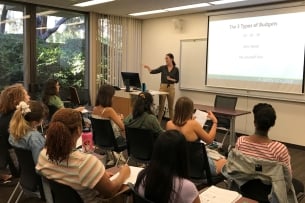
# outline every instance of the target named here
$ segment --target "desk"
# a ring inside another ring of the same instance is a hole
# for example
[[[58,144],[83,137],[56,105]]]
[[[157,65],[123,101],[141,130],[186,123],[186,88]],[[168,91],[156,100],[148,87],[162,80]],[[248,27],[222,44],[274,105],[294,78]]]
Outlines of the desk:
[[[221,117],[224,117],[230,119],[230,137],[229,148],[233,146],[235,146],[235,137],[236,139],[235,132],[235,118],[238,116],[246,115],[251,113],[250,111],[238,110],[232,110],[221,108],[216,108],[213,106],[204,105],[198,104],[194,104],[194,108],[197,109],[204,111],[211,111]]]
[[[142,92],[140,91],[135,91],[127,92],[124,90],[118,90],[120,91],[115,91],[115,95],[114,95],[112,103],[112,107],[114,108],[117,113],[120,113],[124,115],[124,117],[127,117],[132,111],[132,107],[137,95]],[[163,92],[159,91],[149,90],[148,92],[154,96],[155,95],[164,95],[168,94],[167,92]]]

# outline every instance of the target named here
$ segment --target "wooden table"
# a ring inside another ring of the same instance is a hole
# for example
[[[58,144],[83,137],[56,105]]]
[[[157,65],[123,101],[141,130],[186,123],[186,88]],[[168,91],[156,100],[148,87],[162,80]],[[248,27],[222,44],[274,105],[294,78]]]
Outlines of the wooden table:
[[[233,110],[222,108],[216,108],[213,106],[197,104],[194,104],[194,108],[197,109],[204,111],[211,111],[218,116],[222,117],[227,118],[230,120],[230,134],[229,149],[234,146],[235,146],[235,137],[236,139],[235,132],[235,118],[238,116],[246,115],[251,113],[250,111],[240,110]]]

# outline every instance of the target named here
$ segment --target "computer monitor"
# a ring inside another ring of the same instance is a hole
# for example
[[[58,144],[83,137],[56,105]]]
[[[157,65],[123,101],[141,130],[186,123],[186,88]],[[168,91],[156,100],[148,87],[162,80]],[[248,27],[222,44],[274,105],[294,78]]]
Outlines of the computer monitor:
[[[141,84],[140,80],[139,75],[138,73],[130,72],[121,72],[122,78],[125,86],[128,87],[132,87],[141,88]]]

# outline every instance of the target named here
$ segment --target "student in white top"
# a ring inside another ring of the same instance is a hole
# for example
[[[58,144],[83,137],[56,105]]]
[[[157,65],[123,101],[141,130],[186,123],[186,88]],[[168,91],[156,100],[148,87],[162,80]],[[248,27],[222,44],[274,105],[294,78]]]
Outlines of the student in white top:
[[[135,186],[135,190],[142,196],[151,201],[161,203],[199,203],[200,201],[197,189],[193,183],[187,179],[187,143],[185,138],[178,130],[171,130],[160,134],[154,145],[154,149],[151,160],[148,166],[139,173]]]

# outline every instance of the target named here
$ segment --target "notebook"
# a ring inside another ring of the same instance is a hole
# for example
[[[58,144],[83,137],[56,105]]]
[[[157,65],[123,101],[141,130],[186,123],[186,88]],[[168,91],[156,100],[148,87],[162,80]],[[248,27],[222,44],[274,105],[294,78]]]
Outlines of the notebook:
[[[242,197],[238,192],[234,191],[232,191],[220,188],[215,186],[212,186],[210,187],[199,195],[200,201],[206,203],[232,203],[236,202]]]

